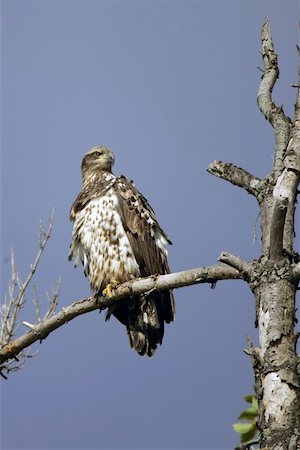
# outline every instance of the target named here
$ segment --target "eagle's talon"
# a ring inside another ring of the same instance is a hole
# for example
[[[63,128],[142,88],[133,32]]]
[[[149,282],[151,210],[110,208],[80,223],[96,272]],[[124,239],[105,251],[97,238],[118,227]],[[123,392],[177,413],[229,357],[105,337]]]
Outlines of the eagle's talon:
[[[162,274],[156,273],[154,274],[152,274],[151,277],[154,281]]]
[[[105,288],[102,292],[103,295],[107,297],[112,297],[113,290],[120,284],[120,282],[116,280],[111,280],[111,281]]]

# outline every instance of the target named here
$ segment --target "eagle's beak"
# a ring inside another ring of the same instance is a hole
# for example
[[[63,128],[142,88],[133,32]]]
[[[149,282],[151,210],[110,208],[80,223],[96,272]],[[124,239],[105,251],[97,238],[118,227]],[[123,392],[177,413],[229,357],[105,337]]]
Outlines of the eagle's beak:
[[[112,154],[110,155],[109,156],[109,162],[113,165],[115,161],[115,158],[113,154]]]

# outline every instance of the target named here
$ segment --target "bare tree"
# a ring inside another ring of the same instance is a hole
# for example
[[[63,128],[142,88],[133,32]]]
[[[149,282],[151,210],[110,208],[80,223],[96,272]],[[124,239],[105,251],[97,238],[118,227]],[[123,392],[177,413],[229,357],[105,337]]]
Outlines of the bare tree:
[[[26,282],[22,284],[19,279],[12,254],[12,277],[8,297],[5,301],[2,313],[0,363],[2,372],[8,372],[17,358],[26,359],[25,349],[33,343],[46,337],[58,327],[80,315],[96,309],[103,309],[124,298],[155,290],[164,290],[200,283],[210,283],[214,285],[218,280],[241,279],[248,284],[256,299],[256,325],[259,331],[259,348],[254,348],[250,340],[248,353],[251,357],[255,376],[259,415],[257,421],[259,436],[257,443],[261,449],[291,450],[300,448],[300,382],[299,377],[300,359],[296,352],[297,334],[294,327],[296,321],[295,297],[300,278],[300,267],[299,256],[293,248],[294,228],[294,218],[296,203],[297,189],[300,179],[300,102],[299,85],[294,85],[297,89],[297,96],[294,121],[285,115],[282,107],[277,107],[272,98],[272,91],[279,74],[276,55],[271,37],[267,18],[262,26],[262,55],[264,67],[257,99],[259,108],[274,129],[275,139],[275,152],[272,170],[263,180],[252,175],[245,170],[230,163],[215,161],[208,166],[208,172],[244,189],[256,198],[260,209],[262,244],[260,259],[249,262],[244,261],[239,257],[223,251],[219,257],[220,265],[205,267],[167,275],[153,276],[128,282],[115,288],[110,298],[99,295],[74,302],[54,315],[59,286],[55,289],[50,302],[50,307],[44,318],[40,319],[38,303],[35,299],[37,321],[33,324],[22,322],[31,329],[27,333],[13,340],[19,311],[23,303],[24,293],[34,273],[41,254],[51,232],[52,222],[48,231],[40,240],[40,251]],[[13,294],[18,287],[18,295]]]

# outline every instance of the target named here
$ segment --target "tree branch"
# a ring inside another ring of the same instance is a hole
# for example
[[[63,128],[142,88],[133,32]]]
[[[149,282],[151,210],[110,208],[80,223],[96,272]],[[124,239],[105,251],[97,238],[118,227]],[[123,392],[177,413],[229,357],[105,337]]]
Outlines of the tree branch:
[[[291,137],[288,144],[284,161],[283,171],[277,179],[276,184],[273,190],[274,204],[271,232],[275,225],[276,217],[273,215],[277,214],[276,209],[276,205],[286,201],[287,207],[284,225],[283,236],[283,248],[290,253],[292,252],[292,246],[294,231],[294,215],[295,209],[294,207],[296,199],[298,185],[300,181],[300,92],[298,88],[297,98],[295,108],[295,117],[292,129],[291,130]],[[270,236],[270,240],[272,243],[272,239]]]
[[[248,172],[244,169],[236,166],[230,163],[225,163],[221,161],[215,161],[210,163],[207,169],[209,173],[225,180],[231,183],[244,189],[249,193],[258,198],[263,182],[262,180],[254,176]]]
[[[247,274],[250,266],[247,262],[244,261],[238,256],[233,255],[227,252],[222,252],[219,257],[218,259],[219,261],[232,267],[239,271],[242,274]]]
[[[277,61],[277,54],[275,53],[271,36],[268,18],[266,18],[263,24],[261,32],[262,52],[262,56],[264,68],[262,79],[258,91],[257,100],[259,108],[264,115],[267,120],[273,125],[275,111],[276,107],[272,100],[272,94],[273,88],[279,75],[279,71]]]
[[[284,227],[287,210],[288,204],[288,200],[285,198],[277,198],[274,203],[273,210],[271,225],[270,230],[270,239],[269,256],[271,261],[277,261],[281,259],[284,255],[283,237],[284,235]]]
[[[164,275],[156,275],[146,278],[138,279],[127,282],[120,285],[113,290],[111,298],[96,295],[76,302],[64,308],[58,313],[34,325],[25,321],[25,325],[30,327],[30,331],[5,345],[0,350],[0,364],[4,363],[8,360],[15,357],[25,348],[37,341],[44,339],[53,331],[78,316],[97,309],[101,310],[106,308],[126,297],[131,297],[145,293],[154,290],[167,290],[200,283],[214,283],[220,280],[233,279],[242,279],[241,274],[235,269],[220,265],[216,265]]]
[[[289,137],[291,125],[291,119],[287,116],[285,114],[282,107],[277,107],[272,98],[272,94],[273,88],[279,75],[279,70],[277,62],[277,54],[275,53],[271,36],[268,18],[266,18],[261,30],[262,52],[262,57],[264,65],[264,70],[257,97],[257,101],[259,109],[274,128],[276,144],[276,148],[273,171],[274,169],[275,180],[281,172],[283,167],[283,160]]]
[[[53,208],[51,215],[49,219],[49,223],[47,231],[45,233],[43,230],[42,222],[40,222],[39,231],[39,250],[36,257],[34,262],[31,266],[30,268],[30,272],[27,278],[21,287],[18,296],[17,301],[22,301],[23,298],[26,290],[35,273],[40,260],[46,245],[51,235],[53,227],[55,211]]]

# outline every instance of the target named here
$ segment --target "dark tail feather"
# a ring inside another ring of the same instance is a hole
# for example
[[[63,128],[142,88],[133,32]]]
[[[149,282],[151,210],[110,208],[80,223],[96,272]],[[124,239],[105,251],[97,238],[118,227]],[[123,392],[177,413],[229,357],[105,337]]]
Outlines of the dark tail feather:
[[[164,332],[164,318],[158,306],[158,300],[159,292],[150,296],[144,295],[137,299],[129,310],[127,328],[131,347],[141,355],[153,356],[158,344],[161,344]]]
[[[153,356],[158,345],[162,343],[164,332],[164,323],[173,320],[173,315],[167,306],[169,304],[173,307],[173,298],[171,292],[157,292],[150,295],[143,295],[136,299],[124,301],[110,311],[122,323],[126,326],[129,338],[130,346],[141,355]]]
[[[129,340],[131,348],[143,356],[146,355],[150,357],[154,354],[157,344],[153,342],[151,347],[150,341],[146,334],[143,333],[139,331],[127,329],[129,337]]]

